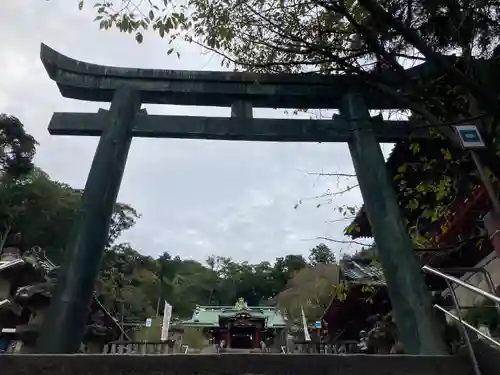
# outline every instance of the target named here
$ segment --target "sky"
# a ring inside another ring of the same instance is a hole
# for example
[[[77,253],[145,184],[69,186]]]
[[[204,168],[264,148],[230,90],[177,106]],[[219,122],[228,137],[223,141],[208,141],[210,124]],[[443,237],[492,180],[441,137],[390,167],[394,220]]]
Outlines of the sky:
[[[334,198],[330,204],[312,198],[356,184],[354,179],[338,181],[335,177],[319,176],[317,172],[340,173],[354,173],[347,144],[267,143],[162,139],[134,139],[132,145],[118,200],[131,205],[142,215],[137,224],[120,238],[144,254],[157,256],[164,252],[202,261],[213,254],[256,263],[288,254],[308,254],[309,250],[322,241],[319,236],[344,241],[343,229],[348,223],[335,208],[342,205],[361,205],[362,199],[358,188]],[[77,10],[77,1],[57,0],[32,0],[28,1],[2,1],[0,5],[0,111],[18,117],[39,143],[35,162],[54,179],[67,183],[76,188],[84,187],[98,139],[91,137],[49,136],[47,127],[53,112],[95,112],[100,108],[109,108],[109,103],[91,103],[63,98],[44,70],[39,58],[40,42],[45,43],[65,55],[84,61],[106,65],[131,67],[194,70],[220,70],[220,60],[212,54],[207,54],[196,45],[180,45],[180,60],[174,55],[167,56],[167,43],[154,34],[146,34],[144,43],[139,45],[130,34],[99,30],[92,9]],[[211,116],[229,116],[229,108],[165,106],[146,106],[148,113],[161,114]],[[356,244],[325,242],[336,254],[351,253],[360,247]],[[261,109],[254,111],[254,117],[294,117],[283,110]],[[390,151],[390,145],[383,145],[384,155]],[[301,199],[302,204],[294,208]]]

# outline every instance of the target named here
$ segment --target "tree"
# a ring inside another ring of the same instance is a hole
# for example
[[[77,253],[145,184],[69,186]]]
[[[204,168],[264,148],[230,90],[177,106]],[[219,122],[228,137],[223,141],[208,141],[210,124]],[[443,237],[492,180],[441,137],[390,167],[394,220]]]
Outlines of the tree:
[[[75,212],[79,201],[79,196],[66,186],[55,182],[51,181],[46,173],[36,167],[29,174],[14,180],[5,175],[0,178],[0,220],[3,227],[4,239],[9,232],[22,232],[24,247],[29,248],[36,245],[43,248],[52,255],[54,251],[64,247],[67,235],[70,230]]]
[[[115,315],[124,315],[128,320],[141,321],[155,315],[155,306],[159,291],[159,280],[156,274],[157,270],[158,264],[154,259],[141,255],[128,244],[118,244],[106,250],[103,260],[100,275],[97,284],[97,292],[107,309]]]
[[[112,246],[115,242],[124,231],[129,229],[135,224],[137,219],[140,218],[140,214],[132,207],[130,205],[121,203],[117,203],[114,208],[113,213],[111,219],[108,237],[107,247]]]
[[[276,296],[279,292],[283,290],[289,280],[298,272],[307,266],[307,262],[302,255],[287,255],[284,257],[277,257],[272,272],[272,277],[274,281],[273,296]]]
[[[7,238],[12,229],[12,219],[18,212],[23,210],[22,193],[21,194],[22,186],[18,180],[27,174],[32,170],[33,166],[32,160],[36,150],[37,143],[33,137],[25,132],[24,126],[18,118],[4,114],[0,114],[0,177],[1,181],[0,192],[0,202],[3,202],[4,211],[0,213],[2,228],[0,234],[0,250],[2,249]]]
[[[295,275],[288,283],[285,289],[277,295],[277,306],[293,321],[300,321],[301,311],[302,307],[305,314],[309,320],[318,320],[323,314],[328,305],[337,292],[336,286],[340,284],[340,270],[338,264],[317,264],[317,265],[304,268]]]
[[[12,231],[22,233],[24,247],[29,248],[36,246],[40,246],[54,263],[59,264],[79,206],[82,192],[67,185],[50,179],[47,173],[38,168],[34,168],[28,173],[15,179],[6,174],[0,176],[0,223],[2,227],[2,240]],[[112,245],[122,232],[134,225],[136,220],[139,216],[135,210],[130,206],[118,203],[112,216],[108,244]]]
[[[309,263],[313,266],[320,264],[336,264],[336,259],[334,253],[324,244],[322,243],[310,250]]]
[[[183,339],[183,343],[185,343],[189,348],[200,349],[200,350],[207,346],[207,341],[208,341],[204,335],[202,330],[198,328],[190,327],[184,330]]]
[[[0,174],[5,178],[7,175],[9,179],[15,179],[28,173],[33,167],[33,158],[35,154],[37,142],[33,137],[25,132],[24,126],[18,118],[4,114],[0,114]]]

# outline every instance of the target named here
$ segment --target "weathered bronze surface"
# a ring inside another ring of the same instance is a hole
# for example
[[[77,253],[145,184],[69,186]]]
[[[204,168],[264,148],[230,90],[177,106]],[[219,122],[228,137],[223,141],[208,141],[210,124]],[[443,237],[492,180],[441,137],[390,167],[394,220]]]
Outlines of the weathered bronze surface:
[[[229,117],[225,118],[213,117],[154,115],[138,114],[134,120],[131,131],[133,137],[206,139],[223,140],[258,141],[299,142],[347,142],[352,138],[354,127],[347,121],[339,117],[332,120],[292,119],[260,119]],[[49,125],[49,132],[53,135],[100,136],[106,125],[106,110],[100,110],[98,114],[84,113],[54,113]],[[426,128],[412,127],[411,123],[406,121],[383,121],[377,117],[372,120],[374,134],[379,142],[393,143],[411,137],[416,139],[429,138],[430,134]]]
[[[100,139],[88,177],[78,212],[75,218],[70,238],[65,250],[65,262],[59,273],[57,285],[48,312],[49,319],[44,319],[41,335],[37,344],[39,351],[45,353],[71,353],[79,351],[85,328],[95,284],[108,235],[110,220],[114,209],[132,138],[131,131],[132,122],[139,111],[141,104],[139,92],[124,87],[116,90],[109,112],[104,114],[106,125]]]
[[[257,74],[241,72],[224,72],[142,69],[102,66],[78,61],[65,56],[42,44],[41,51],[41,59],[49,75],[57,84],[64,97],[90,101],[111,102],[114,90],[120,87],[125,86],[141,91],[141,98],[143,103],[230,107],[236,101],[250,102],[253,107],[282,108],[331,109],[340,107],[340,102],[344,94],[350,92],[362,92],[367,100],[368,107],[372,109],[401,108],[401,103],[387,96],[367,85],[366,81],[357,76],[339,75],[299,74]],[[423,64],[409,70],[405,76],[409,77],[434,76],[436,73],[430,65]],[[394,86],[398,86],[398,82],[392,76],[392,72],[382,73],[385,82],[394,81]],[[411,79],[404,84],[411,85]]]
[[[356,94],[350,94],[345,97],[341,112],[358,130],[354,131],[352,140],[348,143],[367,214],[378,250],[378,254],[384,273],[399,334],[406,353],[413,354],[445,354],[446,350],[443,339],[444,335],[439,330],[435,322],[429,293],[426,288],[413,245],[403,221],[393,188],[386,170],[384,158],[379,144],[371,128],[369,112],[361,96]]]

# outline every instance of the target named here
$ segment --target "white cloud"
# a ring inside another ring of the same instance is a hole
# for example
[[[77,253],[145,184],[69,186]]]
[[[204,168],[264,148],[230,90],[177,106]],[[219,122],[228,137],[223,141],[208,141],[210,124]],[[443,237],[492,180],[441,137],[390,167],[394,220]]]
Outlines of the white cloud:
[[[314,202],[307,202],[298,209],[293,208],[297,200],[322,194],[328,188],[335,189],[335,180],[307,175],[304,171],[338,170],[345,172],[353,169],[345,144],[290,144],[181,140],[162,140],[134,139],[118,200],[132,204],[143,215],[135,227],[122,237],[144,252],[156,256],[164,251],[201,260],[214,253],[252,262],[267,260],[290,253],[305,253],[319,241],[313,240],[318,236],[341,238],[346,221],[327,225],[326,221],[338,217],[332,208],[336,205],[361,203],[360,193],[354,192],[338,198],[330,205],[317,209]],[[53,111],[81,111],[94,112],[101,107],[109,107],[106,103],[88,103],[62,98],[55,85],[48,77],[39,59],[40,42],[44,42],[62,53],[74,58],[95,63],[131,67],[206,70],[220,70],[218,57],[204,55],[197,46],[183,46],[180,59],[166,55],[166,43],[154,35],[148,35],[142,45],[137,45],[131,36],[112,31],[100,31],[92,19],[92,11],[78,12],[76,3],[67,1],[33,2],[28,6],[23,2],[3,1],[0,6],[0,65],[3,77],[0,83],[0,111],[18,116],[40,143],[36,162],[54,178],[80,188],[84,185],[97,142],[94,138],[50,137],[46,129]],[[147,106],[149,113],[162,113],[219,116],[228,116],[228,108],[200,108],[169,106]],[[257,110],[256,116],[284,117],[283,111]],[[332,245],[338,253],[342,245]]]

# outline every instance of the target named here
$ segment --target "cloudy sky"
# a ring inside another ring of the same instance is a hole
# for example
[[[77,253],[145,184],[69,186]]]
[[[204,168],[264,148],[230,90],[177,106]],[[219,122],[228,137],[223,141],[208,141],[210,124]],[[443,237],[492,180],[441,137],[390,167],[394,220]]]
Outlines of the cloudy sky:
[[[352,163],[345,144],[288,144],[187,140],[169,140],[134,139],[118,200],[131,204],[142,214],[136,226],[121,237],[142,252],[155,256],[165,251],[187,258],[202,260],[213,254],[256,262],[291,253],[307,254],[309,249],[320,242],[317,238],[323,236],[339,240],[347,240],[341,232],[346,223],[335,210],[335,206],[361,204],[361,196],[357,190],[335,198],[332,204],[316,208],[318,201],[311,198],[340,188],[336,178],[319,177],[308,172],[352,172]],[[219,59],[191,45],[182,46],[180,60],[173,56],[167,56],[165,42],[153,34],[147,35],[143,44],[138,45],[132,36],[112,31],[100,31],[93,19],[92,10],[78,12],[76,0],[2,1],[0,7],[0,111],[19,117],[28,130],[40,143],[35,162],[54,178],[81,189],[84,185],[97,142],[97,138],[49,136],[47,126],[53,111],[95,112],[99,108],[108,108],[108,103],[88,103],[62,98],[55,84],[48,77],[39,59],[40,42],[44,42],[64,54],[80,60],[101,64],[147,68],[206,70],[220,70]],[[229,116],[229,108],[162,106],[146,106],[149,113],[186,115]],[[284,110],[255,110],[255,117],[286,117]],[[355,251],[358,245],[330,243],[336,253]],[[340,187],[351,185],[356,181],[340,181]],[[299,199],[305,201],[297,210],[294,206]],[[385,153],[390,149],[389,145],[383,145]]]

